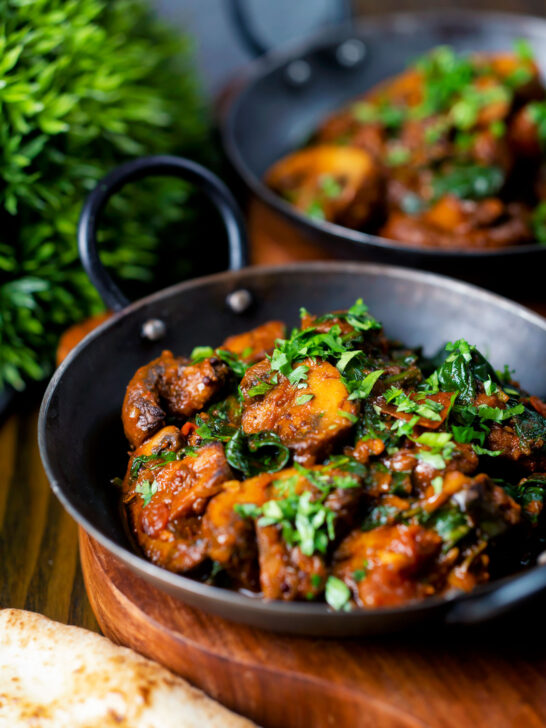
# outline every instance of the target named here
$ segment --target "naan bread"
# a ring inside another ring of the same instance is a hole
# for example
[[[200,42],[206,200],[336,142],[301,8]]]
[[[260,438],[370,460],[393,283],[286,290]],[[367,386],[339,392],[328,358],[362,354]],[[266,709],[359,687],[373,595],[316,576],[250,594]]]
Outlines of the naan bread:
[[[34,613],[12,609],[0,610],[0,728],[59,728],[251,728],[254,724],[232,713],[164,668],[128,649],[117,646],[104,637],[80,628],[60,624]]]

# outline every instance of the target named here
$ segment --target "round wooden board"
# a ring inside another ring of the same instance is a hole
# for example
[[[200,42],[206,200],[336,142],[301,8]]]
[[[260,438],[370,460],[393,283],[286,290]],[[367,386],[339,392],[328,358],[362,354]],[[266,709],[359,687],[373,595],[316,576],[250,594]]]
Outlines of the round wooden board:
[[[491,726],[502,728],[517,726],[532,728],[546,725],[546,664],[543,619],[544,604],[534,606],[536,614],[520,612],[492,628],[451,632],[427,629],[411,636],[395,636],[364,640],[334,640],[299,638],[254,630],[192,609],[152,587],[131,572],[80,529],[80,553],[88,596],[99,623],[106,636],[164,664],[221,702],[267,728],[328,727],[416,728],[424,726],[453,728]]]

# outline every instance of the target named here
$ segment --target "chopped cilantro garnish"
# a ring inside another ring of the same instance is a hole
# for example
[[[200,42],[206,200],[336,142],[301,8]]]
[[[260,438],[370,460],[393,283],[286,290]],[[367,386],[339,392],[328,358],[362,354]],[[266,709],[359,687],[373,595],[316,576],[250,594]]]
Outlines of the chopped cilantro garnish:
[[[356,583],[360,583],[365,577],[366,575],[366,571],[361,569],[360,569],[353,571],[353,579],[354,579]]]
[[[368,312],[368,307],[364,304],[362,299],[358,299],[348,310],[346,314],[340,314],[340,318],[345,318],[348,324],[358,331],[367,331],[373,329],[381,329],[381,324],[372,316]]]
[[[470,532],[471,526],[466,515],[455,505],[449,504],[435,511],[433,515],[427,519],[427,525],[430,525],[438,534],[442,539],[444,543],[442,551],[445,553]]]
[[[434,452],[427,450],[421,450],[415,455],[418,459],[432,466],[434,469],[441,470],[445,469],[446,463],[444,457],[439,453]]]
[[[491,379],[487,379],[483,384],[485,393],[488,395],[491,395],[498,391],[498,388],[496,384]]]
[[[303,394],[296,398],[295,403],[297,405],[301,405],[305,404],[314,398],[314,394],[310,393],[306,394]]]
[[[387,164],[391,166],[398,166],[407,163],[411,158],[411,153],[409,149],[405,147],[400,144],[396,144],[391,147],[387,152],[386,159]]]
[[[203,360],[214,356],[214,348],[207,346],[197,346],[191,351],[190,358],[193,364]]]
[[[288,379],[291,384],[295,386],[306,381],[309,367],[304,365],[299,365],[292,370],[288,375]]]
[[[498,456],[502,454],[502,450],[491,451],[491,450],[484,448],[477,444],[473,444],[473,448],[476,454],[480,455],[484,455],[494,457]]]
[[[434,421],[441,421],[442,418],[439,413],[443,408],[441,404],[431,399],[425,399],[424,403],[414,400],[402,390],[396,387],[392,387],[384,393],[384,397],[387,403],[393,403],[397,411],[401,413],[416,414],[420,417]]]
[[[360,350],[349,350],[342,353],[336,365],[339,371],[343,373],[346,368],[351,361],[358,357],[363,357],[364,353]]]
[[[325,495],[328,495],[333,489],[342,488],[340,489],[358,487],[359,483],[358,478],[351,474],[357,472],[354,470],[348,470],[347,474],[339,475],[326,470],[318,471],[305,468],[296,462],[294,466],[298,473],[305,478]]]
[[[490,124],[489,129],[491,133],[494,138],[499,139],[503,137],[506,133],[506,124],[500,120],[496,120]]]
[[[253,503],[239,503],[234,505],[234,511],[239,515],[244,518],[257,518],[261,513],[260,507]]]
[[[324,210],[318,200],[314,200],[306,209],[306,213],[310,218],[321,221],[324,221],[326,218]]]
[[[523,38],[519,38],[513,41],[513,45],[514,51],[518,57],[521,61],[532,62],[534,59],[534,52],[528,40]]]
[[[343,417],[347,419],[352,423],[356,423],[358,421],[358,417],[350,412],[340,409],[338,409],[338,414]]]
[[[330,575],[326,583],[325,596],[327,603],[336,611],[340,610],[346,607],[351,597],[351,592],[345,583],[336,577]]]
[[[510,90],[504,86],[499,84],[484,88],[479,88],[473,85],[469,85],[462,90],[459,98],[454,104],[451,109],[450,114],[456,128],[467,131],[476,125],[481,110],[490,105],[502,103],[508,104],[511,102],[512,94]]]
[[[247,393],[249,397],[254,397],[259,396],[265,394],[271,390],[274,386],[271,382],[262,381],[250,388]]]
[[[361,380],[350,379],[345,378],[345,382],[350,392],[349,400],[360,399],[366,399],[370,394],[375,384],[384,372],[381,368],[377,370],[369,373]]]
[[[535,208],[532,214],[532,221],[533,231],[537,242],[543,245],[546,245],[546,201],[541,201]],[[545,126],[545,139],[546,137],[546,124]]]
[[[309,556],[317,552],[325,553],[329,542],[335,538],[334,523],[335,513],[319,500],[312,501],[312,492],[308,490],[299,495],[291,494],[282,499],[267,501],[261,508],[261,514],[257,522],[260,527],[275,525],[280,527],[283,539],[288,546],[298,545],[302,553]]]
[[[416,438],[416,442],[420,443],[432,448],[442,448],[451,441],[452,435],[446,432],[424,432]]]
[[[141,495],[143,502],[143,506],[146,507],[150,502],[153,496],[158,490],[158,484],[155,479],[151,482],[148,480],[144,480],[137,484],[135,488],[135,492]]]
[[[455,441],[459,443],[470,443],[474,440],[478,441],[480,445],[483,445],[488,429],[487,427],[483,425],[481,430],[476,430],[471,425],[463,426],[453,425],[452,430]]]
[[[357,102],[352,107],[352,116],[359,122],[364,124],[371,123],[379,123],[383,125],[388,129],[395,130],[400,127],[407,113],[406,109],[402,107],[397,107],[385,102],[377,104],[373,104],[366,102]]]
[[[432,183],[433,192],[436,199],[448,194],[452,194],[462,199],[472,199],[477,200],[497,195],[504,183],[504,173],[499,167],[476,165],[460,165],[451,171],[435,177]]]
[[[415,65],[424,77],[424,97],[420,106],[416,110],[415,114],[419,119],[448,109],[453,101],[461,92],[472,81],[476,74],[476,68],[469,57],[457,54],[450,46],[439,46],[420,59]]]
[[[397,419],[393,424],[391,428],[391,432],[396,433],[396,435],[400,437],[405,436],[411,436],[413,433],[413,429],[417,424],[419,420],[419,415],[415,415],[408,421],[401,419]]]
[[[337,179],[331,175],[323,175],[320,179],[320,190],[324,193],[326,197],[333,199],[337,198],[341,195],[343,191],[343,187]]]
[[[394,506],[383,504],[379,504],[371,510],[363,522],[361,528],[364,531],[369,531],[379,526],[398,521],[402,512]]]
[[[292,371],[292,365],[296,362],[309,357],[319,357],[324,358],[337,357],[344,353],[346,347],[341,335],[340,325],[334,325],[328,332],[318,333],[313,326],[302,331],[295,329],[289,339],[278,341],[271,357],[271,367],[272,371],[278,371],[288,377]]]
[[[315,325],[302,330],[294,329],[288,339],[278,340],[270,359],[271,369],[279,372],[288,378],[292,384],[297,385],[305,381],[309,369],[305,365],[293,368],[295,364],[307,358],[319,357],[326,360],[333,360],[334,364],[342,360],[346,365],[356,353],[348,357],[349,353],[355,351],[354,346],[355,342],[362,341],[363,332],[373,329],[381,329],[380,325],[369,313],[361,298],[345,313],[329,314],[318,319],[316,323],[332,319],[345,320],[355,331],[350,334],[342,335],[339,323],[334,323],[327,332],[318,332]]]
[[[514,416],[523,413],[525,408],[523,404],[518,404],[508,408],[504,409],[496,407],[492,407],[485,405],[479,405],[477,409],[478,416],[482,419],[495,421],[497,422],[501,422]]]
[[[538,137],[542,145],[546,145],[546,101],[536,101],[529,104],[526,110],[526,114],[536,127]]]
[[[354,458],[347,455],[331,455],[325,465],[325,468],[334,468],[346,471],[354,474],[360,477],[364,477],[367,472],[367,467]]]

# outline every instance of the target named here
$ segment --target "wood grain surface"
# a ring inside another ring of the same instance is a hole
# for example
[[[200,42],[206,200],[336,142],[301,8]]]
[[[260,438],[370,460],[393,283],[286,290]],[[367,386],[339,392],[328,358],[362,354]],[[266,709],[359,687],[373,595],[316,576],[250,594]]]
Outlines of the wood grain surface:
[[[98,628],[86,595],[78,555],[77,526],[62,508],[50,489],[39,455],[37,443],[37,402],[32,398],[30,402],[24,401],[18,412],[7,419],[0,429],[0,607],[17,607],[39,612],[59,621],[93,629]]]
[[[336,727],[411,728],[422,726],[449,728],[516,727],[535,728],[546,725],[546,659],[544,631],[540,626],[546,601],[532,611],[493,626],[453,631],[427,629],[407,635],[361,640],[306,639],[274,634],[238,625],[193,609],[158,591],[135,575],[81,531],[81,558],[90,599],[102,629],[109,637],[158,660],[233,709],[248,716],[266,728]],[[524,629],[535,622],[537,630]]]

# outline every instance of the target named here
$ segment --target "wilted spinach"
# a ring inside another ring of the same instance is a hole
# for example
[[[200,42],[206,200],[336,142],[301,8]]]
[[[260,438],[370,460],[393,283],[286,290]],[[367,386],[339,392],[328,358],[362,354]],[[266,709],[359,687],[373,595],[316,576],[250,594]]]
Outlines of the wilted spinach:
[[[263,472],[276,472],[282,469],[288,461],[290,456],[289,450],[275,433],[265,432],[247,435],[239,428],[226,445],[226,457],[230,465],[235,469],[240,471],[246,476],[253,476]]]

